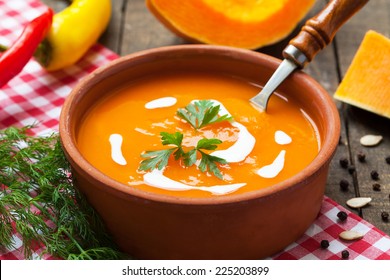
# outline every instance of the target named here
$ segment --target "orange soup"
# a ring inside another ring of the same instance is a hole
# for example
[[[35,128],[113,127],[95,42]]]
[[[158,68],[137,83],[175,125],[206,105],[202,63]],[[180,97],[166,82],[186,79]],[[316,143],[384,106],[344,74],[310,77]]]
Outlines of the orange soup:
[[[185,73],[173,72],[143,78],[116,89],[97,102],[84,117],[77,136],[77,144],[84,157],[100,171],[129,187],[165,195],[191,197],[206,197],[237,194],[269,187],[294,175],[308,165],[317,155],[320,145],[318,133],[314,123],[297,102],[278,94],[272,96],[268,105],[267,113],[261,112],[249,103],[249,99],[261,91],[259,86],[237,78],[220,74],[201,72],[191,72]],[[191,153],[194,164],[190,166],[185,164],[186,157],[172,152],[168,155],[166,165],[159,169],[158,165],[148,170],[140,168],[143,161],[147,159],[145,152],[174,150],[177,146],[170,144],[163,145],[162,133],[181,135],[181,152],[186,155],[198,145],[202,139],[219,139],[214,149],[195,150]],[[219,106],[218,117],[224,116],[231,118],[196,129],[177,113],[190,104],[199,104],[200,101],[211,103],[214,108]],[[202,173],[202,151],[206,160],[216,156],[226,162],[213,162],[214,168],[209,164]],[[218,176],[212,172],[217,167]]]

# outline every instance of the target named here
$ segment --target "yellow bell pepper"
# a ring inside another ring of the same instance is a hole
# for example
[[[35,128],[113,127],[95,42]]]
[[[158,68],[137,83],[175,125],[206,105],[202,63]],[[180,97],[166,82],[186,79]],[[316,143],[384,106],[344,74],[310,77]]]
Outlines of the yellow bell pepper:
[[[71,65],[77,62],[99,38],[106,28],[110,20],[111,14],[111,0],[73,0],[69,7],[54,15],[52,26],[46,38],[45,47],[43,47],[43,52],[48,51],[50,56],[40,55],[37,58],[48,71],[54,71]]]

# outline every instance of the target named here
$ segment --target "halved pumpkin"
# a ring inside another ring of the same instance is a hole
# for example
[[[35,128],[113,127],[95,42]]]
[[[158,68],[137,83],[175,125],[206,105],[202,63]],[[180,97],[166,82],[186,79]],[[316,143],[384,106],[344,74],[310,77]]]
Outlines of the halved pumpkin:
[[[250,49],[254,49],[280,41],[292,32],[299,22],[308,12],[314,4],[315,0],[196,0],[146,0],[146,4],[151,12],[168,28],[180,36],[192,41],[210,44],[223,45],[245,48]]]
[[[383,116],[390,118],[390,39],[374,31],[370,30],[366,34],[349,67],[342,81],[336,91],[334,97],[339,100]]]

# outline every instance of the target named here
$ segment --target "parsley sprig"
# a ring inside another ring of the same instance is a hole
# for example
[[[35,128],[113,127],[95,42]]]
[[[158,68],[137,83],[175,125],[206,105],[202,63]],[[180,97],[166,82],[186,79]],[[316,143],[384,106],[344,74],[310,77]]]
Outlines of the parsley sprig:
[[[179,132],[172,133],[162,132],[160,133],[163,146],[164,145],[173,145],[173,148],[154,151],[147,151],[140,156],[145,159],[141,162],[139,169],[145,171],[157,169],[160,170],[167,166],[169,158],[173,154],[175,161],[182,160],[184,166],[189,167],[195,164],[198,160],[198,155],[200,155],[200,160],[198,167],[201,172],[205,172],[209,171],[221,180],[223,176],[216,163],[223,164],[229,163],[225,159],[211,155],[205,152],[215,150],[222,141],[218,139],[214,138],[209,139],[205,138],[198,141],[197,145],[192,149],[186,152],[184,151],[182,146],[183,134]],[[189,104],[184,108],[178,108],[177,115],[186,121],[197,130],[212,124],[224,121],[228,121],[233,118],[227,114],[220,116],[219,117],[220,105],[214,106],[213,102],[209,100],[200,100]]]
[[[177,132],[172,134],[165,132],[160,132],[161,137],[163,145],[169,145],[171,144],[177,147],[173,148],[154,151],[147,151],[140,156],[147,159],[142,161],[139,169],[145,171],[156,169],[161,170],[168,164],[169,157],[174,154],[176,160],[178,160],[184,156],[184,152],[182,146],[183,134]]]
[[[164,145],[173,145],[173,148],[153,151],[147,151],[140,156],[146,159],[141,162],[139,169],[145,171],[157,169],[162,170],[168,163],[169,158],[173,154],[175,160],[182,160],[182,161],[186,167],[190,167],[196,163],[198,159],[198,154],[201,156],[199,166],[199,171],[204,172],[209,171],[222,180],[222,175],[216,163],[223,164],[228,164],[225,159],[207,154],[204,150],[215,150],[222,141],[214,138],[209,139],[205,138],[198,141],[196,147],[186,152],[184,151],[182,146],[183,134],[179,132],[176,132],[172,134],[167,132],[162,132],[160,133],[163,146]]]
[[[226,114],[222,116],[218,116],[220,109],[220,105],[214,106],[212,101],[208,100],[200,100],[193,103],[188,104],[185,108],[181,108],[177,111],[177,115],[182,118],[186,121],[192,126],[196,129],[199,129],[206,126],[219,122],[230,120],[233,118]]]

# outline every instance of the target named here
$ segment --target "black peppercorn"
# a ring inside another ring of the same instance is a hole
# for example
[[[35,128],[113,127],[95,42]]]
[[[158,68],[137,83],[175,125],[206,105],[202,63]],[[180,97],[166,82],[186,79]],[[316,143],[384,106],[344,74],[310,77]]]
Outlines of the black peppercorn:
[[[320,244],[321,248],[325,249],[329,247],[329,241],[327,240],[322,240]]]
[[[342,179],[339,184],[340,185],[340,189],[343,191],[348,191],[349,186],[349,182],[347,180],[343,179]]]
[[[389,213],[385,211],[384,210],[381,214],[381,216],[382,220],[386,222],[389,221]]]
[[[355,171],[355,166],[352,165],[348,167],[348,170],[349,174],[353,174]]]
[[[349,257],[349,251],[347,250],[343,250],[341,253],[342,258],[344,259],[348,259]]]
[[[343,168],[347,168],[349,163],[348,159],[346,158],[341,158],[339,161],[341,167]]]
[[[372,186],[373,190],[376,191],[380,191],[381,189],[381,185],[378,183],[374,183]]]
[[[374,180],[378,180],[379,178],[379,174],[376,170],[372,170],[370,174],[372,179]]]
[[[366,156],[363,152],[359,152],[357,155],[357,157],[360,163],[361,162],[365,162],[366,158]]]
[[[387,156],[385,159],[386,163],[389,164],[390,164],[390,156]]]
[[[345,221],[347,219],[348,215],[346,212],[342,211],[338,212],[337,216],[340,220],[341,221]]]

